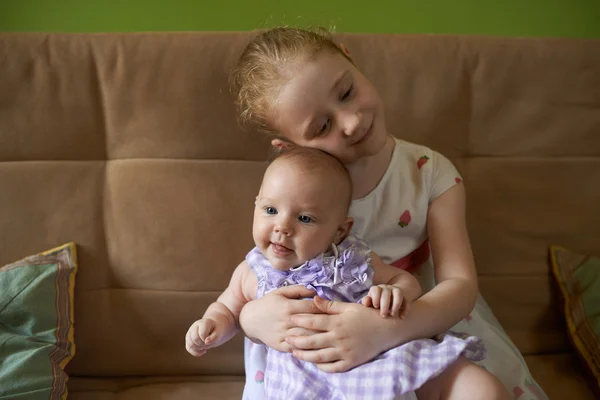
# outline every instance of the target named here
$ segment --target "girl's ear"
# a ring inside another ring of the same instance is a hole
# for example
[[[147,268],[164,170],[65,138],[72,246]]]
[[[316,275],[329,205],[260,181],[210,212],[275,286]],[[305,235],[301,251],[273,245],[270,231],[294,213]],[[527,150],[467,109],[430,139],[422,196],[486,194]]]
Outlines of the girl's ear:
[[[352,58],[349,50],[345,46],[342,42],[341,44],[340,42],[339,47],[346,56],[352,60]]]
[[[351,230],[354,222],[352,217],[347,217],[338,228],[335,237],[335,241],[336,245],[340,243],[347,237]]]
[[[288,141],[277,138],[276,138],[271,141],[271,146],[272,144],[273,148],[279,152],[286,151],[284,150],[289,150],[294,147],[296,146],[296,145]]]

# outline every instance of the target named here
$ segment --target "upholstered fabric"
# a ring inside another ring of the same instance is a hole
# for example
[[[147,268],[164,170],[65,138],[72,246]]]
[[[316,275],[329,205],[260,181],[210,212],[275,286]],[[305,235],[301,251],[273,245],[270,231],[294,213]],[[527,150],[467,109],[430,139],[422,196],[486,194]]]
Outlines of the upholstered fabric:
[[[76,340],[78,352],[69,367],[72,377],[123,379],[136,375],[159,379],[164,376],[240,376],[243,372],[241,337],[197,360],[187,354],[182,343],[186,329],[226,285],[232,271],[252,246],[251,225],[253,203],[268,156],[268,141],[260,136],[242,133],[236,124],[233,104],[227,86],[227,73],[252,33],[52,34],[17,34],[0,34],[0,231],[11,232],[0,241],[0,265],[49,245],[73,240],[78,243],[81,267],[76,286]],[[557,243],[591,253],[600,253],[600,134],[600,41],[589,40],[377,35],[340,35],[361,69],[377,87],[385,103],[389,130],[395,136],[432,147],[452,159],[464,178],[468,199],[468,223],[480,277],[480,289],[510,336],[525,355],[568,354],[573,351],[557,309],[557,292],[551,285],[547,257],[547,245]],[[530,368],[551,398],[580,386],[573,373],[561,379],[541,379],[556,365],[542,360]],[[193,385],[192,393],[202,393],[204,385]]]

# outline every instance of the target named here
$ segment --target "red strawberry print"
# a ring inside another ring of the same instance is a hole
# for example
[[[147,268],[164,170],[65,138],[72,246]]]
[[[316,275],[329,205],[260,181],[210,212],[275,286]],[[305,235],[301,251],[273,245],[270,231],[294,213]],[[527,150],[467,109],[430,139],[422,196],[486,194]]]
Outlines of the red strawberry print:
[[[418,159],[417,164],[418,168],[421,169],[421,167],[425,164],[426,164],[429,159],[427,156],[423,155]]]
[[[470,314],[466,316],[465,319],[468,323],[469,322],[472,320],[472,316]]]
[[[457,177],[456,176],[455,181],[457,184],[462,182],[462,179],[459,177]]]
[[[523,395],[524,391],[519,387],[517,386],[513,388],[513,395],[515,400],[518,400],[521,395]]]
[[[411,220],[411,215],[408,209],[400,216],[399,220],[398,225],[402,227],[402,228],[407,227]]]
[[[255,376],[255,381],[258,383],[263,383],[264,379],[264,375],[263,371],[258,370]]]

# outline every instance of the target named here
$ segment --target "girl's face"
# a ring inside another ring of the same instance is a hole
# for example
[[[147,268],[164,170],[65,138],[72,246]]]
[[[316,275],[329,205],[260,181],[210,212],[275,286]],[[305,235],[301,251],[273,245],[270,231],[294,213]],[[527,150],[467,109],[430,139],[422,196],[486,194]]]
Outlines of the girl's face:
[[[304,61],[298,66],[292,66],[295,75],[281,87],[278,97],[274,100],[271,120],[274,128],[286,138],[297,145],[320,149],[334,156],[346,164],[351,164],[361,158],[379,153],[385,146],[387,134],[382,103],[376,90],[358,69],[341,54],[323,50],[312,60]]]
[[[283,271],[298,266],[328,250],[332,243],[337,243],[350,229],[351,223],[341,205],[345,203],[340,197],[340,193],[344,193],[344,186],[338,182],[322,179],[313,173],[309,174],[299,171],[297,167],[285,162],[280,163],[276,161],[266,171],[256,202],[253,225],[253,239],[258,248],[274,268]]]

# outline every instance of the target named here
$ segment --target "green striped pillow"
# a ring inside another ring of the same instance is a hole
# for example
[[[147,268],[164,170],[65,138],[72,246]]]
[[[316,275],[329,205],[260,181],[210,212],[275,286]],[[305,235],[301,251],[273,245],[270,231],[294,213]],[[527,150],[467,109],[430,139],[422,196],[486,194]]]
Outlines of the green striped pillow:
[[[64,369],[73,356],[75,351],[73,336],[73,308],[75,277],[77,269],[75,244],[71,243],[0,268],[0,399],[67,399],[67,376]]]

